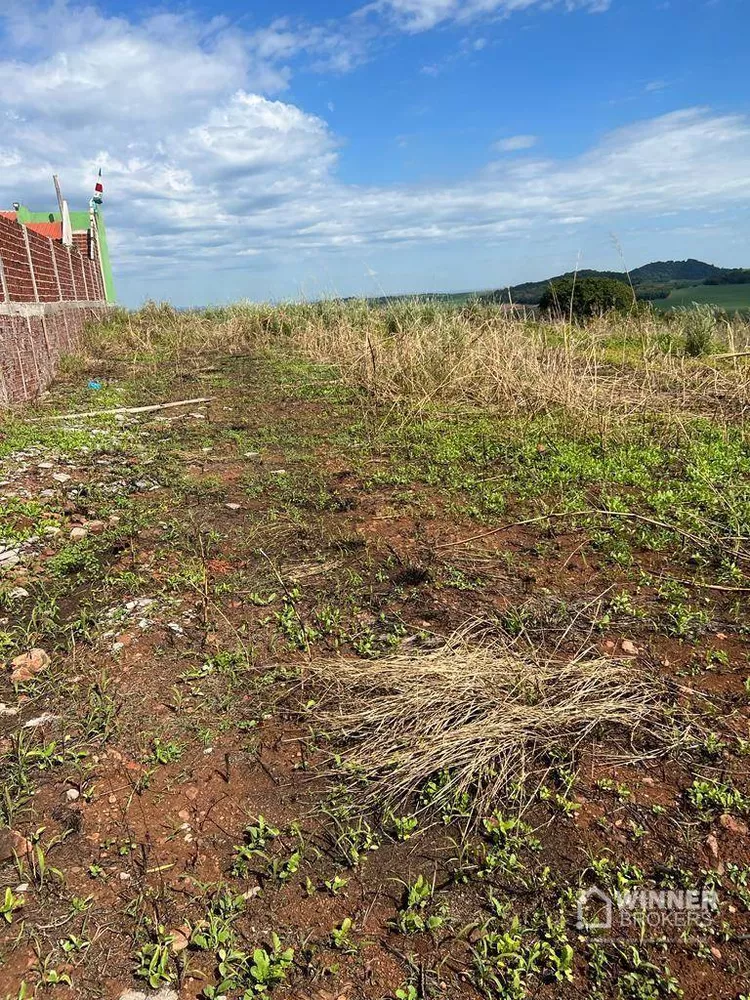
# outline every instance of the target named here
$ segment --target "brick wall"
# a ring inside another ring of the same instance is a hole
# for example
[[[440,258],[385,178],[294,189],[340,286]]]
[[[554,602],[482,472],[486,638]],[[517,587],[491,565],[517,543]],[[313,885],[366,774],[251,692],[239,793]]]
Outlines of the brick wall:
[[[68,301],[74,301],[76,297],[73,281],[73,277],[71,257],[70,251],[57,241],[51,241],[53,244],[53,251],[57,265],[57,269],[62,292],[61,299]]]
[[[2,287],[3,295],[2,301],[32,302],[36,300],[31,268],[25,240],[26,229],[14,222],[0,217],[0,259],[3,275]]]
[[[48,238],[0,215],[0,408],[31,399],[46,389],[54,377],[60,356],[75,348],[85,322],[102,316],[107,308],[95,234],[75,233],[73,247],[66,247],[58,240]]]
[[[106,304],[68,303],[49,303],[51,304],[0,305],[0,408],[28,401],[43,392],[54,379],[60,357],[76,347],[85,324],[103,317],[110,307]]]
[[[70,248],[63,246],[61,242],[41,235],[14,221],[0,216],[0,302],[104,301],[105,297],[95,234],[84,232],[74,233],[74,245]]]
[[[27,229],[27,235],[33,270],[36,284],[38,300],[44,302],[59,301],[62,297],[55,275],[53,245],[53,241]]]

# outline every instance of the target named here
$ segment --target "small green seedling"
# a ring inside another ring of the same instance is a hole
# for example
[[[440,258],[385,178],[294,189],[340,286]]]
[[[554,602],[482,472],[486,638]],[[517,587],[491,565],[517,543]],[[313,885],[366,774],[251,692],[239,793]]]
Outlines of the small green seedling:
[[[16,895],[9,886],[5,890],[4,896],[0,902],[0,914],[9,925],[13,919],[13,913],[24,906],[25,902],[25,898],[21,895]]]
[[[353,920],[349,917],[345,917],[338,928],[334,928],[331,933],[332,942],[334,947],[345,952],[352,953],[356,951],[356,947],[351,939],[351,932],[353,928]]]
[[[339,895],[348,884],[348,880],[336,874],[333,878],[324,882],[326,889],[334,896]]]

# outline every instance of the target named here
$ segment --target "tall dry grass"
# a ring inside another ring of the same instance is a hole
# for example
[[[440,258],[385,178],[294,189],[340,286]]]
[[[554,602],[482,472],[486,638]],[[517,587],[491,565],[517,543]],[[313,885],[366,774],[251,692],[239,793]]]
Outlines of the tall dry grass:
[[[240,304],[220,309],[180,312],[166,306],[149,305],[135,314],[122,311],[90,332],[89,350],[104,357],[127,356],[131,362],[149,365],[186,365],[206,355],[280,350],[336,366],[343,378],[382,402],[406,402],[415,409],[443,403],[487,407],[507,413],[533,415],[555,410],[587,423],[595,419],[600,427],[629,414],[648,412],[743,415],[750,401],[750,359],[736,356],[750,345],[750,325],[745,319],[721,319],[706,311],[688,311],[667,316],[649,311],[600,317],[585,326],[520,318],[500,306],[470,305],[462,308],[416,301],[381,308],[359,301],[270,306]],[[692,357],[697,345],[706,355]]]

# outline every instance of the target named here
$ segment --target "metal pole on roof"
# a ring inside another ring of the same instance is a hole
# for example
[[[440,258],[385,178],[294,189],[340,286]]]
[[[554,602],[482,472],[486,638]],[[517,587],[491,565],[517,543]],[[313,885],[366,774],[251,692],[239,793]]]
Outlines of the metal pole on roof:
[[[72,226],[67,201],[63,199],[62,204],[62,241],[65,246],[72,247],[73,245],[73,241]]]
[[[63,198],[58,175],[54,174],[53,179],[57,197],[61,217],[62,235],[62,244],[69,247],[73,245],[72,227],[69,212],[67,201]]]
[[[63,200],[59,178],[57,174],[53,174],[53,182],[55,187],[58,204],[60,213],[62,218],[63,210]]]

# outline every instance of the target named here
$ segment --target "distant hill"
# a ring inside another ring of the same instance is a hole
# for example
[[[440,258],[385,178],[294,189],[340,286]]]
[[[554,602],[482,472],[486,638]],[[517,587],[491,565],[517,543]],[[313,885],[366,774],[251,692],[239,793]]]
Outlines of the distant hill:
[[[684,261],[670,261],[649,263],[630,272],[630,276],[634,285],[653,283],[666,283],[678,281],[685,281],[691,284],[698,284],[709,278],[720,277],[728,270],[694,259],[688,259]]]
[[[580,278],[585,276],[611,278],[631,283],[639,299],[665,299],[676,289],[705,284],[717,285],[750,283],[750,269],[734,269],[722,268],[694,259],[688,259],[683,261],[663,261],[650,263],[635,269],[628,274],[622,271],[602,271],[587,269],[576,272]],[[538,304],[544,292],[552,282],[573,276],[575,272],[568,272],[540,281],[523,283],[507,288],[481,294],[477,296],[484,301],[533,305]]]

